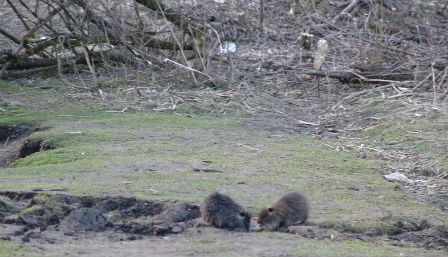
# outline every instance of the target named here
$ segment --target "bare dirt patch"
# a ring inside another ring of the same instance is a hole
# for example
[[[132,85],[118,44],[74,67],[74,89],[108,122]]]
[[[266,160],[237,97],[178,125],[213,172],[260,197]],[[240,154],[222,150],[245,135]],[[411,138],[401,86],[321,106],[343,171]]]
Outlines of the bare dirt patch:
[[[194,204],[176,201],[154,201],[123,197],[80,197],[67,195],[4,191],[0,195],[0,219],[2,220],[0,238],[7,241],[21,241],[33,246],[39,245],[38,250],[46,254],[55,251],[60,254],[60,246],[64,245],[71,251],[78,247],[74,252],[69,252],[67,256],[122,256],[126,251],[135,255],[143,254],[147,249],[142,245],[151,244],[152,255],[177,256],[184,256],[195,254],[215,256],[222,251],[232,250],[233,254],[240,254],[279,256],[288,255],[295,244],[294,239],[289,237],[280,246],[265,240],[269,238],[278,239],[282,233],[238,233],[212,228],[205,227],[198,220],[200,207]],[[425,222],[419,223],[401,220],[387,230],[368,231],[362,234],[329,228],[314,226],[304,226],[290,227],[289,232],[299,237],[311,239],[350,240],[356,239],[366,242],[375,241],[385,236],[396,245],[412,244],[429,249],[442,249],[448,247],[448,230],[446,226],[433,226]],[[208,252],[200,248],[189,246],[193,243],[201,243],[201,248],[209,246]],[[117,252],[117,243],[122,249]],[[214,246],[218,237],[220,243]],[[182,248],[184,252],[177,252]]]
[[[26,138],[33,132],[38,131],[43,129],[39,127],[35,127],[22,124],[16,124],[18,125],[6,126],[7,125],[0,126],[0,141],[4,146],[0,151],[0,168],[8,167],[8,165],[19,158],[23,158],[34,153],[51,149],[53,149],[53,147],[47,144],[40,139],[32,139]]]
[[[0,168],[4,168],[8,166],[8,164],[14,160],[22,147],[26,139],[25,138],[34,130],[30,127],[25,125],[17,125],[9,126],[3,125],[5,126],[0,126],[0,142],[3,146],[0,150]]]

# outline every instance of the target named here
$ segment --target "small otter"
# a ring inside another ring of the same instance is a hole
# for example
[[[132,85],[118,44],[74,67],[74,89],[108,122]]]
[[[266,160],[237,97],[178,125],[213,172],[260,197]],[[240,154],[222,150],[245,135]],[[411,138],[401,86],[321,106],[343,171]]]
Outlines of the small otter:
[[[260,213],[259,212],[258,222],[263,230],[268,230],[285,229],[289,226],[300,221],[301,224],[305,223],[308,217],[310,205],[305,195],[299,192],[289,192],[276,201],[271,203],[262,209]]]
[[[230,230],[246,232],[249,231],[250,222],[251,216],[247,210],[247,209],[237,203],[228,196],[217,192],[214,192],[206,197],[203,201],[200,206],[200,212],[202,220],[207,223],[216,227],[221,228],[225,228]]]

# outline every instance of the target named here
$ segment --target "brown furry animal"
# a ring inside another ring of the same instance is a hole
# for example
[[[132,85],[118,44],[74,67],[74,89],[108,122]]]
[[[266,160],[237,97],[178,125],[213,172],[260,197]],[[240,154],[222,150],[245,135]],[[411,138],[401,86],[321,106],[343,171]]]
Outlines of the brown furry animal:
[[[306,222],[309,213],[310,205],[305,195],[299,192],[289,192],[276,201],[271,203],[262,209],[260,213],[259,212],[258,222],[263,230],[270,230],[285,229],[289,226],[296,223],[300,222],[302,224]]]
[[[206,197],[203,201],[200,206],[200,212],[202,220],[207,223],[216,227],[221,228],[225,228],[230,230],[246,232],[249,231],[250,222],[251,216],[246,208],[233,201],[229,196],[215,192]]]

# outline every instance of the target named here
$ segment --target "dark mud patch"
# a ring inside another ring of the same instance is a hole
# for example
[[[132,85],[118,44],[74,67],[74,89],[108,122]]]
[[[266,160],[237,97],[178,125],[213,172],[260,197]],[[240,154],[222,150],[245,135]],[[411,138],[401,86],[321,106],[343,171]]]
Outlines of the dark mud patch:
[[[411,232],[395,236],[396,237],[391,238],[398,243],[395,244],[405,246],[409,243],[413,244],[418,245],[427,249],[432,249],[443,250],[448,251],[448,226],[434,226],[428,229],[417,232]]]
[[[26,243],[39,239],[51,244],[59,242],[63,243],[96,233],[106,233],[111,241],[134,240],[141,239],[147,236],[163,236],[171,234],[187,233],[193,229],[199,231],[205,227],[198,221],[199,213],[199,206],[191,203],[175,201],[141,200],[131,197],[103,197],[77,196],[31,192],[20,192],[6,191],[0,193],[0,239],[5,240],[19,240]],[[319,240],[328,239],[346,240],[357,239],[365,242],[383,240],[389,241],[398,246],[414,246],[429,249],[448,250],[448,226],[434,226],[425,221],[417,222],[409,220],[400,219],[391,225],[360,232],[352,230],[348,227],[342,227],[318,225],[293,226],[287,231],[300,237]],[[252,233],[258,231],[253,228]]]
[[[30,132],[31,134],[32,128],[29,126],[25,125],[21,124],[23,125],[11,125],[13,126],[0,125],[0,142],[5,145],[6,141],[15,140],[23,136],[24,135],[29,135]]]
[[[0,143],[2,146],[0,149],[0,168],[4,168],[6,167],[15,160],[25,157],[33,153],[50,149],[54,148],[39,139],[26,139],[32,132],[44,130],[44,128],[39,127],[35,127],[24,124],[14,125],[8,126],[4,125],[0,125]]]
[[[431,225],[425,221],[417,222],[403,219],[393,224],[384,226],[380,228],[369,229],[361,233],[356,233],[355,231],[348,229],[340,229],[317,226],[291,226],[288,228],[288,232],[305,238],[316,239],[329,239],[333,240],[356,239],[366,242],[371,242],[376,241],[380,238],[390,241],[395,245],[406,247],[418,247],[422,248],[448,251],[448,226],[442,225]]]
[[[88,231],[98,232],[110,229],[120,232],[143,235],[162,235],[170,233],[179,233],[189,226],[188,222],[199,217],[199,207],[193,204],[173,201],[138,200],[134,198],[122,197],[101,197],[101,198],[40,193],[18,192],[0,192],[0,224],[10,224],[25,233],[17,233],[16,230],[5,236],[21,236],[29,231],[38,232],[44,231],[51,227],[57,231],[61,231],[66,235],[72,235]]]
[[[378,223],[375,227],[364,229],[361,231],[347,224],[311,226],[293,226],[289,227],[289,232],[306,238],[323,239],[345,239],[354,238],[365,242],[376,241],[379,239],[393,242],[394,245],[401,246],[408,246],[428,249],[443,250],[448,251],[448,227],[444,225],[433,225],[425,220],[415,220],[407,218],[395,217],[389,217],[395,221],[384,223]]]
[[[54,148],[47,144],[41,139],[26,139],[21,145],[15,156],[13,160],[16,160],[20,158],[24,158],[27,156],[37,152],[43,151]]]

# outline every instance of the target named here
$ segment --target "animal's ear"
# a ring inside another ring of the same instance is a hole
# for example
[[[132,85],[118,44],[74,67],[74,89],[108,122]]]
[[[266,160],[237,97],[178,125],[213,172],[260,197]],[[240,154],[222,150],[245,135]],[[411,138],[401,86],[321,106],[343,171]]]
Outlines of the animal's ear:
[[[275,210],[272,208],[268,208],[268,212],[273,212]]]
[[[246,213],[244,212],[239,212],[239,214],[241,217],[245,217],[246,215]]]

